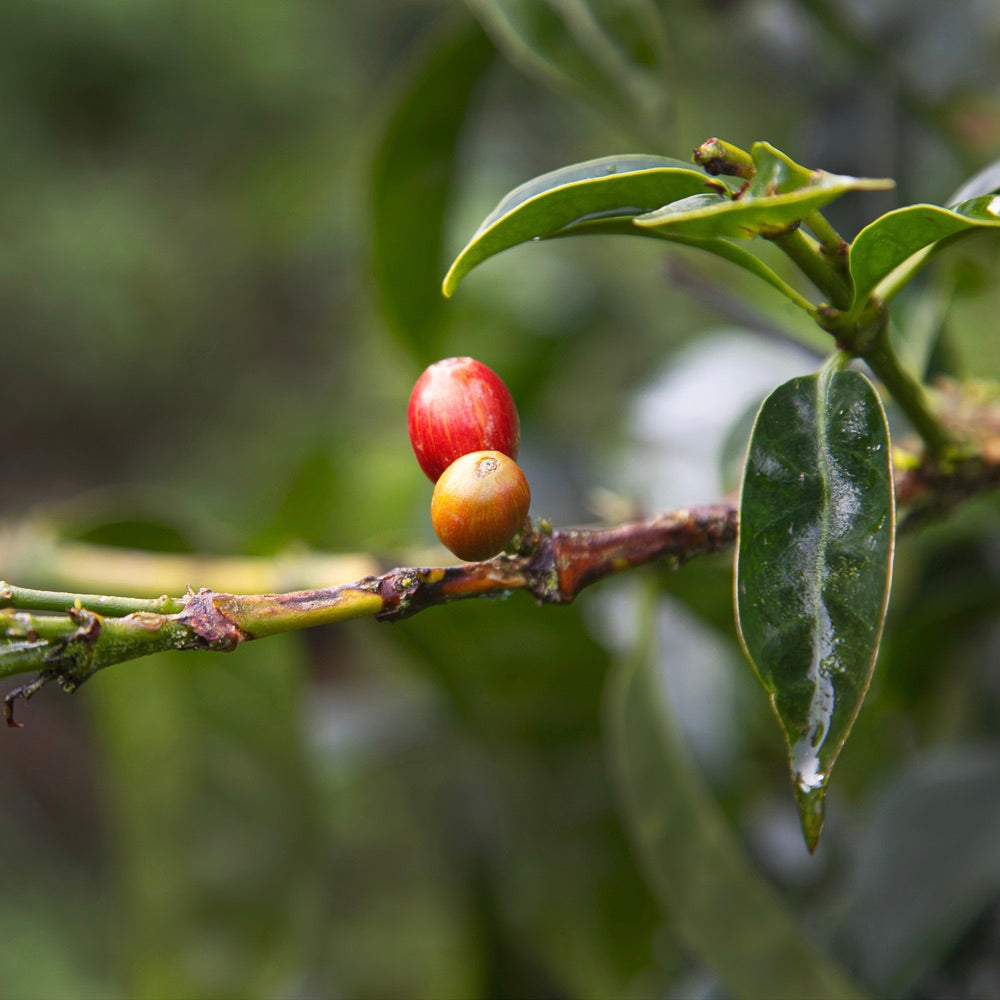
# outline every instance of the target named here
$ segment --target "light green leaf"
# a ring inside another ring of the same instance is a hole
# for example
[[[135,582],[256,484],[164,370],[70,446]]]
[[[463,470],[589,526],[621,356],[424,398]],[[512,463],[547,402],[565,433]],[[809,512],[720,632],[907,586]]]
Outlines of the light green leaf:
[[[736,604],[741,643],[769,697],[787,742],[794,789],[808,846],[814,850],[822,828],[824,799],[831,769],[851,729],[869,685],[881,635],[890,584],[894,538],[894,504],[888,430],[880,399],[869,381],[858,372],[825,370],[818,375],[796,378],[779,387],[764,401],[754,426],[745,469],[740,508],[740,534],[736,560]]]
[[[457,142],[474,88],[494,58],[494,50],[480,28],[467,20],[458,25],[450,24],[436,35],[426,54],[407,77],[403,91],[386,124],[371,169],[372,264],[382,308],[392,328],[419,360],[436,358],[443,304],[436,287],[444,256],[443,228]]]
[[[945,240],[974,232],[980,229],[1000,227],[1000,195],[982,195],[949,208],[926,204],[912,205],[884,214],[860,231],[850,248],[849,265],[855,288],[852,312],[858,312],[881,282],[893,274],[891,286],[879,292],[882,298],[888,298],[925,263],[929,253]]]
[[[733,197],[720,190],[667,204],[634,220],[636,225],[654,228],[673,234],[701,238],[736,237],[745,238],[778,234],[848,191],[885,189],[893,186],[892,180],[860,178],[804,168],[767,143],[757,142],[750,151],[757,171],[745,190]]]
[[[95,727],[104,751],[104,778],[111,837],[118,846],[115,880],[121,914],[118,937],[125,980],[121,993],[128,996],[263,996],[285,992],[288,983],[313,961],[319,943],[300,933],[321,912],[322,892],[315,787],[302,753],[301,700],[305,667],[300,636],[250,644],[204,665],[192,654],[172,651],[151,659],[141,669],[113,671],[93,682]]]
[[[859,995],[855,986],[802,935],[801,924],[753,865],[695,768],[673,721],[671,707],[656,673],[651,622],[647,620],[644,639],[633,660],[619,663],[609,677],[604,713],[613,768],[630,834],[652,889],[682,942],[723,982],[727,993],[735,998],[802,998],[849,1000]]]
[[[669,126],[671,103],[667,79],[668,54],[662,18],[653,0],[632,0],[624,4],[617,0],[467,0],[468,5],[495,43],[514,64],[548,84],[589,102],[641,142],[660,145]]]
[[[452,265],[443,282],[444,295],[450,297],[463,277],[476,265],[510,247],[533,240],[573,234],[595,220],[607,222],[627,220],[652,208],[704,189],[712,181],[700,170],[675,159],[642,155],[624,155],[601,158],[561,168],[533,179],[511,191],[485,220]]]

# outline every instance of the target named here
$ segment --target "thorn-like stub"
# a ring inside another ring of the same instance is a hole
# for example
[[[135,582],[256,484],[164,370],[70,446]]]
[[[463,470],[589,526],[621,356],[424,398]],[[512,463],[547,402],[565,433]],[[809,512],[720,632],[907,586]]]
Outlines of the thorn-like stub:
[[[41,672],[29,683],[15,688],[8,692],[3,701],[3,714],[7,728],[23,728],[23,724],[15,720],[14,713],[14,704],[19,699],[27,702],[38,690],[59,677],[58,673],[53,670],[46,670]]]

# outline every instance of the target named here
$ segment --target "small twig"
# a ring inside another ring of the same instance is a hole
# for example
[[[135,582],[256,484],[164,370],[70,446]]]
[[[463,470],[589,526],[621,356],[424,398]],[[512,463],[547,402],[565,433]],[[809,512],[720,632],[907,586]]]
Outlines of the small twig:
[[[436,568],[398,568],[345,585],[280,594],[237,595],[202,589],[179,598],[160,598],[153,602],[135,601],[139,609],[122,615],[133,600],[28,590],[3,584],[0,590],[8,603],[22,598],[50,614],[9,607],[0,610],[0,676],[38,669],[39,675],[31,682],[10,692],[3,702],[7,726],[16,726],[12,708],[17,699],[27,700],[44,685],[56,679],[65,690],[74,690],[104,667],[168,649],[230,651],[253,639],[356,617],[373,616],[380,621],[398,621],[433,606],[457,600],[527,590],[540,603],[570,603],[583,588],[611,575],[659,558],[670,558],[677,564],[695,556],[730,546],[736,535],[737,511],[730,505],[724,504],[679,511],[609,529],[531,530],[519,539],[516,551],[483,562]],[[70,600],[74,602],[63,615],[50,613]],[[116,614],[103,616],[95,608],[111,608]]]
[[[18,587],[0,580],[0,608],[30,608],[37,611],[50,611],[61,612],[74,605],[106,616],[117,617],[141,611],[161,613],[177,613],[183,609],[183,600],[163,595],[154,599],[149,599],[47,591]]]
[[[396,568],[336,586],[279,593],[240,595],[203,588],[180,597],[146,600],[32,590],[0,583],[0,677],[37,670],[34,680],[9,692],[3,702],[7,726],[17,726],[12,708],[54,680],[71,692],[104,667],[170,649],[227,652],[252,639],[359,617],[395,622],[446,602],[526,590],[539,604],[567,604],[587,587],[607,577],[662,558],[677,566],[696,556],[730,548],[737,536],[738,513],[734,504],[722,503],[681,510],[609,528],[554,530],[535,526],[519,538],[513,550],[486,561],[443,567]],[[897,504],[907,509],[906,527],[947,512],[960,501],[1000,485],[1000,413],[994,400],[966,399],[953,385],[940,390],[944,423],[975,443],[975,454],[943,463],[930,456],[896,471]]]
[[[850,247],[848,243],[829,222],[820,210],[813,210],[804,217],[803,222],[808,227],[819,242],[821,252],[829,259],[836,270],[846,277],[848,273],[848,256]]]

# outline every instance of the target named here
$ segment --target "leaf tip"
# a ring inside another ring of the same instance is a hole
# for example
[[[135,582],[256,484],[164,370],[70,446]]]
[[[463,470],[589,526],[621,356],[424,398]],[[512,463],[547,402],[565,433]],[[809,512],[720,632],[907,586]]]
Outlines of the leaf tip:
[[[449,270],[442,281],[441,290],[442,294],[445,299],[451,299],[460,281],[460,276],[456,272],[457,261]]]
[[[800,820],[805,841],[810,854],[814,854],[818,846],[825,818],[825,799],[826,789],[825,784],[808,788],[797,782],[795,791]]]

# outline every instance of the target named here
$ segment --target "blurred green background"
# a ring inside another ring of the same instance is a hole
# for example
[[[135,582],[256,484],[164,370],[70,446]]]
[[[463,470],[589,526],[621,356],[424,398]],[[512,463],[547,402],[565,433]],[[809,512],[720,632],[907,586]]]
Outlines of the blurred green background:
[[[899,181],[897,191],[846,198],[830,215],[848,236],[876,214],[915,199],[939,202],[1000,152],[1000,13],[993,4],[755,0],[578,3],[422,0],[205,2],[189,0],[6,0],[0,9],[0,329],[4,370],[0,494],[8,577],[21,585],[64,587],[42,538],[153,550],[281,560],[284,586],[344,582],[301,578],[295,559],[308,550],[441,559],[426,516],[430,489],[408,449],[405,402],[420,368],[440,356],[471,353],[499,371],[517,398],[534,511],[564,525],[720,498],[729,483],[719,468],[745,412],[783,378],[815,369],[823,345],[771,291],[721,264],[635,240],[560,241],[517,249],[477,269],[449,303],[437,295],[445,267],[504,191],[549,168],[618,151],[681,156],[713,134],[743,145],[765,137],[804,164]],[[758,962],[777,996],[794,992],[826,960],[877,996],[1000,996],[1000,537],[995,496],[901,542],[887,635],[872,691],[837,770],[823,844],[812,859],[802,846],[778,731],[735,646],[727,558],[604,584],[570,608],[536,608],[525,596],[439,608],[392,627],[366,620],[249,645],[230,656],[166,655],[106,671],[70,700],[50,687],[20,712],[28,728],[1,738],[0,994],[12,997],[716,997],[752,995]],[[1000,266],[989,238],[973,238],[900,302],[901,329],[931,372],[997,378]],[[637,654],[655,677],[652,717],[618,714],[605,682]],[[629,839],[637,801],[663,838]],[[238,588],[223,571],[190,584]]]

